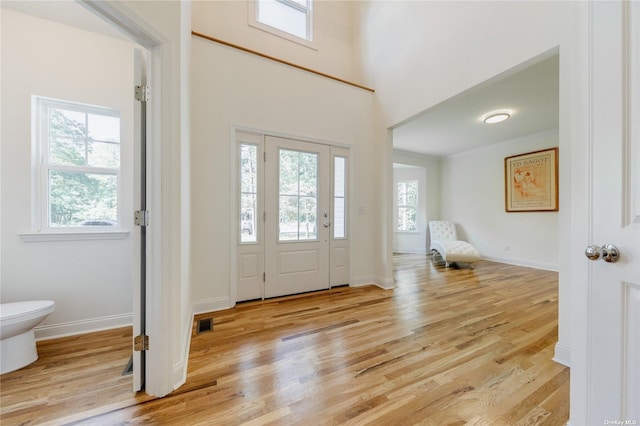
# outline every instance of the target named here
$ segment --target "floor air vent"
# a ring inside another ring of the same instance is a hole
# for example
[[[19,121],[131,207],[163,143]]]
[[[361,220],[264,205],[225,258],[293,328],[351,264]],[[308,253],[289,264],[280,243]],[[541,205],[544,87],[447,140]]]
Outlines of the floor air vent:
[[[204,332],[208,332],[213,330],[213,318],[205,318],[207,319],[202,319],[198,320],[196,334],[199,334]]]

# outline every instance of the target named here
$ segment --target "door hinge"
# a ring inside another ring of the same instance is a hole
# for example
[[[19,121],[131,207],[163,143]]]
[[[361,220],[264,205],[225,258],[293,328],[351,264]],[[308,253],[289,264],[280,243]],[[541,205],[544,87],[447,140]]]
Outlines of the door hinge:
[[[139,335],[134,338],[134,351],[144,351],[149,350],[149,336],[145,335]]]
[[[145,210],[138,210],[134,212],[134,224],[137,226],[148,226],[149,224],[149,211]]]
[[[267,155],[266,151],[264,152],[263,153],[263,161],[266,162]]]
[[[148,102],[150,99],[150,89],[148,85],[143,85],[145,86],[135,86],[135,99],[141,102]]]
[[[263,282],[266,282],[266,273],[267,272],[263,273]]]
[[[266,222],[266,212],[263,212],[263,222]]]

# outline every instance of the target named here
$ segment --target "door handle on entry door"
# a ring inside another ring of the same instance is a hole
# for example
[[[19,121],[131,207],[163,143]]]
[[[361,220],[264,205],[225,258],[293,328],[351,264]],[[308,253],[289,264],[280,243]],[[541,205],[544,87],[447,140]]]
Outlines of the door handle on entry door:
[[[324,213],[323,216],[325,219],[324,223],[323,224],[325,228],[331,227],[330,226],[330,221],[328,219],[328,213]]]
[[[585,250],[585,255],[588,259],[593,261],[601,259],[609,263],[615,263],[619,258],[620,253],[618,249],[615,245],[611,244],[606,244],[601,247],[594,245],[587,246]]]

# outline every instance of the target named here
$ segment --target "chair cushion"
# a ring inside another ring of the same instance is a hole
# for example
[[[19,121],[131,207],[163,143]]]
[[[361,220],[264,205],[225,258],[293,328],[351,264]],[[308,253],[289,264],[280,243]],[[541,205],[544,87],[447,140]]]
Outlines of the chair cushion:
[[[447,262],[466,262],[471,263],[480,260],[479,252],[470,244],[464,241],[449,241],[437,240],[432,242],[431,247],[439,252],[443,259]]]

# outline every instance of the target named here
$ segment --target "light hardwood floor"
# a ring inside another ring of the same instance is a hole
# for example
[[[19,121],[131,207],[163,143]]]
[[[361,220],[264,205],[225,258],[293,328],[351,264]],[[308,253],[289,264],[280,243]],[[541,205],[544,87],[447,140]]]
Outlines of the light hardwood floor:
[[[1,425],[62,424],[114,425],[119,424],[205,425],[222,424],[393,425],[564,425],[568,419],[569,369],[551,361],[557,337],[557,273],[481,261],[472,269],[447,269],[431,263],[424,255],[395,255],[396,290],[385,291],[375,287],[345,288],[266,301],[239,304],[236,308],[197,317],[213,317],[214,331],[197,334],[193,334],[187,383],[168,397],[157,399],[131,393],[131,378],[120,376],[130,355],[130,329],[39,342],[40,359],[27,368],[1,376]]]

